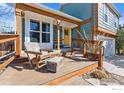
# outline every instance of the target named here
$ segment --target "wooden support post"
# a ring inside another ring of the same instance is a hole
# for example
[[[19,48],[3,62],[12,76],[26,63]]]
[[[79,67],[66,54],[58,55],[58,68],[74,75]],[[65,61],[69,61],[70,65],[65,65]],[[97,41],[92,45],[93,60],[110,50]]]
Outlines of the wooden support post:
[[[60,23],[61,21],[57,19],[56,22],[57,20],[57,50],[60,50]]]
[[[85,58],[86,54],[86,42],[85,41],[81,42],[83,43],[82,48],[83,46],[83,55]]]
[[[98,20],[99,16],[99,12],[98,9],[99,5],[100,4],[96,3],[96,27],[95,32],[99,33],[98,32],[98,22],[99,18]]]
[[[16,32],[17,30],[16,34],[18,35],[16,42],[16,57],[20,57],[20,55],[21,49],[20,51],[21,44],[20,40],[21,30],[21,10],[16,9]]]
[[[99,56],[98,61],[98,69],[102,69],[103,65],[103,57],[102,53],[103,55],[102,51],[103,52],[102,48],[103,50],[102,46],[103,42],[102,43],[101,41],[99,50],[99,54],[98,58]]]
[[[94,27],[94,3],[92,3],[92,32],[91,37],[93,41],[94,39],[94,34],[95,36],[94,32],[95,34]]]

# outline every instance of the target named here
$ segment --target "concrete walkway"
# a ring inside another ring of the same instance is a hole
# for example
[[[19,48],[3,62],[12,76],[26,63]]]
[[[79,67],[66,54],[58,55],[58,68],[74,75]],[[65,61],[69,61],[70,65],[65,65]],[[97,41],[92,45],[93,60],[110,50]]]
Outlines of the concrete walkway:
[[[111,73],[119,75],[124,77],[124,56],[120,56],[116,55],[105,59],[103,65],[106,70]]]

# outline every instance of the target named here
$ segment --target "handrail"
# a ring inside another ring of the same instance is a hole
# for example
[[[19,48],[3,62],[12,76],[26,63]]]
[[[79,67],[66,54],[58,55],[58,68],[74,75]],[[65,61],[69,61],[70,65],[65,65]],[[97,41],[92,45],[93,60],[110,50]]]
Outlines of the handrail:
[[[5,42],[12,41],[17,39],[18,35],[11,35],[13,36],[9,35],[2,35],[1,33],[0,38],[0,44]]]
[[[10,56],[16,52],[9,52],[11,53],[7,53],[6,55],[0,57],[0,59],[2,59],[8,56]]]
[[[2,60],[4,61],[0,64],[0,70],[2,70],[3,69],[13,61],[15,57],[15,51],[13,52],[9,52],[6,54],[0,57],[0,60]],[[11,41],[17,40],[18,36],[19,35],[7,34],[0,34],[0,44],[1,44]],[[4,58],[8,58],[6,60],[3,60],[3,57]]]

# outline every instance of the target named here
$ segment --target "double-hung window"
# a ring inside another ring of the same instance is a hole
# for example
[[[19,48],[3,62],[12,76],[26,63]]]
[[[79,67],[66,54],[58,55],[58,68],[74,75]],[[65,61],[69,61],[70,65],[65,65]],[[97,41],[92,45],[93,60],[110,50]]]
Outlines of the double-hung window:
[[[35,20],[32,20],[31,18],[30,23],[30,42],[40,42],[40,22]]]
[[[49,43],[50,41],[50,24],[46,22],[42,22],[42,43]]]
[[[105,23],[109,23],[108,13],[108,9],[106,5],[104,3],[104,21]]]
[[[117,28],[117,18],[114,14],[114,27]]]
[[[114,22],[114,27],[117,28],[117,24],[118,23]]]

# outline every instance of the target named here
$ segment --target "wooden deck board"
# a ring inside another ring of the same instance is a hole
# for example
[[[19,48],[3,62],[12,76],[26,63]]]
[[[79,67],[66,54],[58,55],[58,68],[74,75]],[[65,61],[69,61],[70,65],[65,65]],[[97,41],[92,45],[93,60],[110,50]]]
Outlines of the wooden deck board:
[[[21,66],[13,65],[13,64],[7,68],[5,72],[1,74],[0,79],[0,85],[39,85],[46,84],[51,81],[61,77],[64,76],[65,76],[73,72],[79,71],[91,65],[96,64],[96,62],[92,62],[88,61],[84,62],[80,61],[76,61],[68,58],[64,58],[63,64],[64,64],[62,68],[56,73],[52,73],[45,70],[45,67],[37,71],[36,71],[32,69],[24,69],[23,66]]]

